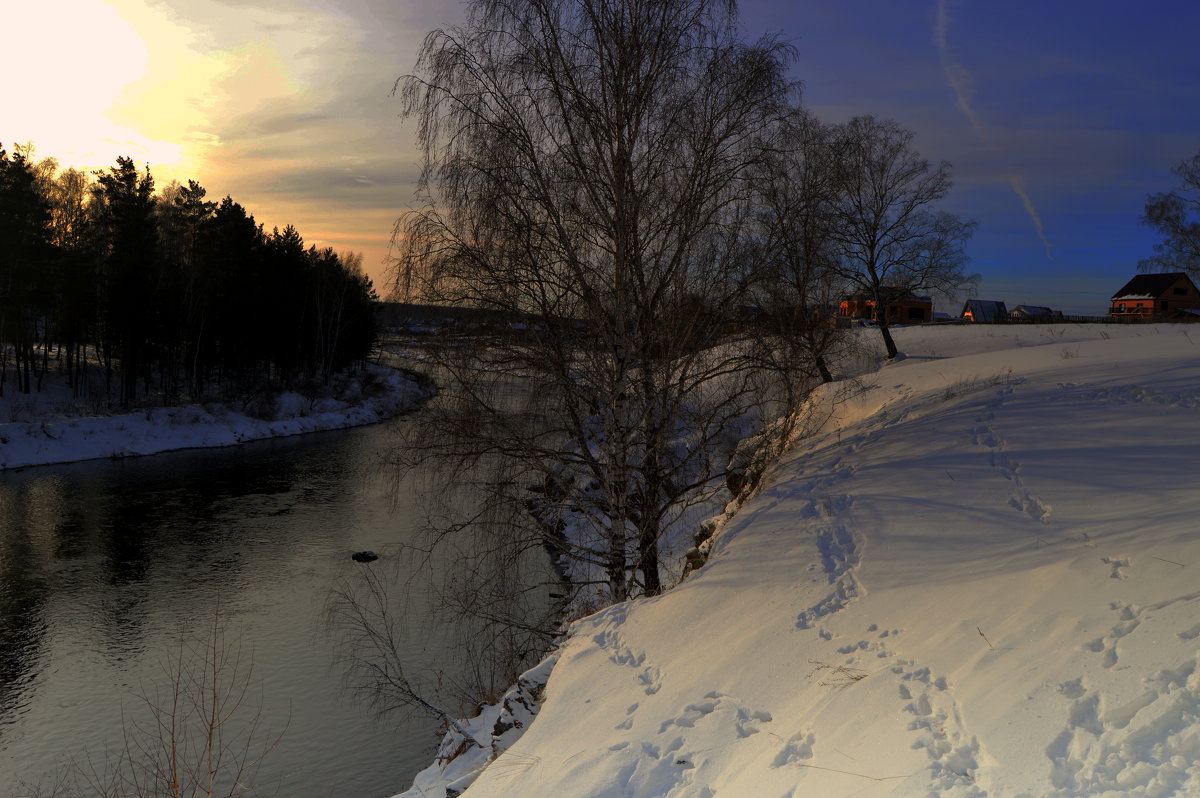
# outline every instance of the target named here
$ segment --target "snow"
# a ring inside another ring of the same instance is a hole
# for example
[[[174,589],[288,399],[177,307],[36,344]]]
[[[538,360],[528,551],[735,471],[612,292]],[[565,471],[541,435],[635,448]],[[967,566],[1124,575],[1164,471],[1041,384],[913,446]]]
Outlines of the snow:
[[[379,366],[369,366],[352,377],[341,379],[336,391],[313,399],[294,392],[284,392],[265,401],[260,397],[252,414],[234,404],[210,403],[173,407],[147,407],[134,412],[104,415],[90,414],[70,400],[69,389],[56,385],[45,393],[26,396],[10,393],[0,401],[0,417],[11,419],[0,425],[0,470],[90,459],[154,454],[179,449],[226,446],[256,440],[374,423],[419,405],[429,394],[405,372]]]
[[[707,564],[663,596],[615,605],[574,623],[550,673],[539,713],[518,740],[513,734],[470,764],[475,771],[498,753],[464,796],[653,797],[798,796],[1200,796],[1200,491],[1196,490],[1195,442],[1200,433],[1200,330],[1183,325],[1072,325],[1049,327],[909,327],[894,332],[906,357],[816,398],[814,417],[822,423],[775,466],[757,495],[723,521]],[[449,794],[430,770],[406,796],[455,795],[470,779],[460,779]]]

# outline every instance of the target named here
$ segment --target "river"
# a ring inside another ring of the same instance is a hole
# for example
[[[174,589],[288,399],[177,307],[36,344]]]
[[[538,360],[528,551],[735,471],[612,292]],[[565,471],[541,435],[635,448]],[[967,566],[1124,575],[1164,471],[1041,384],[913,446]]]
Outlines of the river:
[[[376,798],[400,792],[432,757],[439,723],[428,718],[392,716],[379,723],[346,692],[325,613],[331,589],[358,569],[398,565],[411,580],[405,604],[418,609],[432,599],[421,587],[424,577],[390,554],[378,563],[359,565],[349,558],[358,549],[392,552],[416,539],[421,518],[411,485],[393,491],[378,458],[394,443],[393,431],[410,420],[402,417],[383,424],[220,449],[190,451],[117,461],[96,461],[0,474],[0,798],[34,794],[22,782],[48,790],[66,760],[103,765],[122,744],[123,726],[141,708],[139,698],[168,686],[163,669],[182,634],[205,630],[217,616],[226,629],[224,647],[252,661],[250,701],[261,710],[260,727],[266,735],[282,735],[258,772],[259,794],[303,798]],[[423,656],[434,661],[449,659],[453,641],[435,633]]]

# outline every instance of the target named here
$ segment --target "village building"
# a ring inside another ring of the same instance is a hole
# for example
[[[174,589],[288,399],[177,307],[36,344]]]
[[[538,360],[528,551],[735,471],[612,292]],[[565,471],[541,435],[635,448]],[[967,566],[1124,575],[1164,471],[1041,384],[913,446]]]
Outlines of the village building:
[[[1200,309],[1200,291],[1185,272],[1138,274],[1112,296],[1109,316],[1116,318],[1188,318],[1196,316],[1196,311]]]
[[[927,323],[933,319],[933,301],[931,297],[915,295],[909,292],[893,290],[884,294],[883,319],[889,324],[906,324]],[[881,319],[876,300],[869,294],[861,293],[845,297],[839,306],[837,315],[843,319],[880,321]]]
[[[1061,311],[1042,306],[1022,305],[1015,306],[1009,314],[1009,319],[1013,321],[1049,321],[1060,320],[1064,317]]]
[[[1002,323],[1008,321],[1008,312],[1004,301],[970,299],[965,302],[961,315],[963,320],[975,323]]]

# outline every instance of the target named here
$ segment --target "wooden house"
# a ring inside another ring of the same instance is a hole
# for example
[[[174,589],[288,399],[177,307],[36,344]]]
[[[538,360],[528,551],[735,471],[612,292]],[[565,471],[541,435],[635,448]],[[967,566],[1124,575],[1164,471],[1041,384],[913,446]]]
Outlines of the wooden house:
[[[969,299],[964,306],[960,318],[975,323],[1002,323],[1008,321],[1008,312],[1004,301]]]
[[[933,301],[931,297],[918,296],[906,291],[893,290],[886,293],[883,302],[883,319],[881,317],[877,301],[868,294],[857,294],[849,296],[842,300],[839,306],[837,316],[844,318],[876,321],[885,320],[889,324],[913,324],[930,322],[933,317]]]
[[[1013,321],[1050,321],[1061,320],[1063,317],[1063,312],[1043,306],[1022,305],[1015,306],[1009,314],[1009,319]]]
[[[1115,318],[1152,318],[1160,319],[1195,316],[1190,311],[1200,310],[1200,291],[1185,272],[1138,274],[1112,296],[1109,315]]]

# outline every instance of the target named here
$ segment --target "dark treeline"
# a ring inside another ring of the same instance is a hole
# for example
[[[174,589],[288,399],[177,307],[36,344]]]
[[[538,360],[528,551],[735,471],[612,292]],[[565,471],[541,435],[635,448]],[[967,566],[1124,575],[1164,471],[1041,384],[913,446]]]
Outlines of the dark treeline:
[[[174,398],[243,394],[267,386],[289,387],[303,381],[328,381],[333,373],[369,356],[375,337],[372,283],[361,271],[361,256],[308,247],[293,226],[267,233],[244,207],[228,197],[213,203],[198,182],[172,183],[157,193],[149,167],[138,171],[131,158],[118,158],[115,166],[90,174],[69,168],[60,171],[53,159],[34,161],[26,148],[0,149],[0,390],[41,391],[48,373],[63,373],[78,398],[102,390],[107,398],[125,405],[142,393]]]

